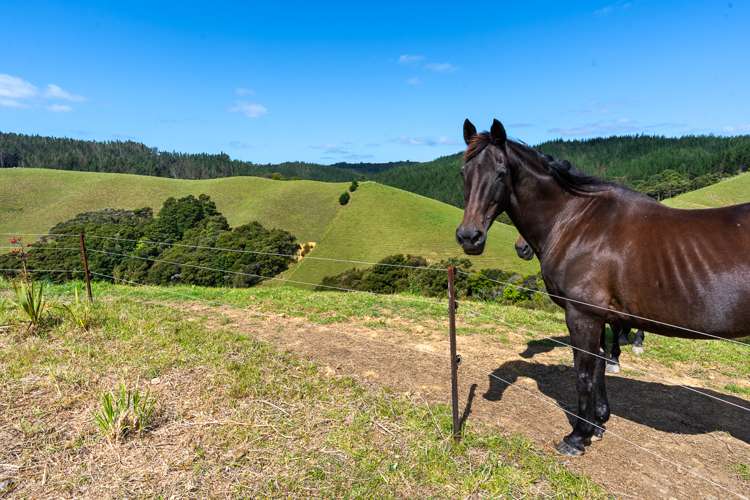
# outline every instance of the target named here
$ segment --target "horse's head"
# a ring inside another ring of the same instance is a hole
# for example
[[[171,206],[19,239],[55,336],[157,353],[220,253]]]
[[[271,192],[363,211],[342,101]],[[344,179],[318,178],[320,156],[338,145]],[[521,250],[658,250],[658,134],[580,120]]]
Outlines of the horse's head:
[[[515,243],[515,249],[517,254],[519,258],[529,261],[534,258],[534,252],[530,245],[526,241],[520,234]]]
[[[483,252],[488,231],[494,219],[507,208],[511,187],[506,144],[507,138],[504,127],[498,120],[494,120],[489,133],[485,132],[478,134],[473,124],[467,119],[464,123],[464,139],[467,145],[461,174],[464,180],[464,190],[465,204],[463,220],[456,232],[457,240],[467,254],[478,255]]]

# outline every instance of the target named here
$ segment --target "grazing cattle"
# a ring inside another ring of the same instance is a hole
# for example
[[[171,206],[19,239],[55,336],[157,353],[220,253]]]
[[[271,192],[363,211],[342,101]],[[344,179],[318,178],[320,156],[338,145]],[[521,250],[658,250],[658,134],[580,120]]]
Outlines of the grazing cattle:
[[[464,137],[467,147],[461,172],[464,179],[464,217],[455,234],[458,242],[469,256],[483,253],[490,224],[504,211],[540,260],[543,281],[553,301],[563,309],[574,352],[578,406],[573,430],[556,447],[564,455],[581,455],[594,436],[601,437],[610,414],[605,385],[605,359],[599,355],[604,325],[619,322],[662,335],[699,339],[712,338],[737,338],[750,335],[750,204],[711,209],[685,210],[669,208],[639,192],[574,171],[568,162],[557,160],[519,142],[509,140],[502,124],[494,119],[490,132],[478,133],[469,120],[464,121]]]

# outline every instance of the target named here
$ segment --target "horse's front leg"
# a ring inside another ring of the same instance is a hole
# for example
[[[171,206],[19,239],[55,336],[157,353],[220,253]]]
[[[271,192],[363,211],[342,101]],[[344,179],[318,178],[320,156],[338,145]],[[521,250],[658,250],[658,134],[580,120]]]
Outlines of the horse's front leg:
[[[596,355],[600,352],[602,332],[604,325],[603,321],[570,306],[566,309],[566,321],[571,337],[571,342],[576,351],[574,360],[577,377],[576,386],[578,397],[578,409],[573,431],[562,440],[557,446],[557,450],[562,454],[572,456],[582,455],[585,450],[585,446],[591,443],[591,438],[594,433],[597,416],[597,399],[607,407],[606,415],[608,418],[608,407],[603,385],[604,373],[604,361]]]

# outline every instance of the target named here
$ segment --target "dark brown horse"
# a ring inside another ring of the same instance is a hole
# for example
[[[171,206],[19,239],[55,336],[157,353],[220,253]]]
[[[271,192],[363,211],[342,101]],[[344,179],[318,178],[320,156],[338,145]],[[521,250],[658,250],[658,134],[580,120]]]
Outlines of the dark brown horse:
[[[607,359],[606,371],[610,373],[619,373],[620,369],[620,364],[619,360],[621,353],[621,346],[631,344],[633,345],[633,353],[639,355],[643,353],[643,343],[645,339],[645,332],[641,329],[636,330],[632,343],[630,339],[631,328],[628,324],[622,323],[615,323],[610,325],[614,336],[611,345],[608,346],[604,336],[601,341],[601,345]],[[513,245],[519,258],[529,261],[534,258],[534,251],[520,234]]]
[[[680,210],[667,207],[642,194],[611,183],[577,173],[568,162],[556,160],[518,142],[508,140],[503,125],[495,119],[489,133],[481,133],[467,120],[464,124],[464,138],[467,144],[463,166],[465,205],[463,220],[455,235],[466,253],[475,256],[483,252],[489,227],[497,216],[505,211],[539,259],[545,284],[554,302],[564,309],[577,371],[578,416],[572,432],[559,443],[558,451],[567,455],[581,455],[597,430],[597,437],[610,414],[604,381],[605,361],[599,354],[604,323],[622,322],[662,335],[692,338],[736,338],[750,335],[750,204],[706,210]]]

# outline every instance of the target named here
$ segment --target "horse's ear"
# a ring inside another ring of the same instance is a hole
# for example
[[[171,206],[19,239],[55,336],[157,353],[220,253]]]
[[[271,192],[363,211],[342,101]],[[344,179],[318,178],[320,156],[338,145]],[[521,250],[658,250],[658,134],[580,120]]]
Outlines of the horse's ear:
[[[507,140],[507,135],[504,127],[501,122],[494,118],[490,131],[490,136],[493,144],[500,146],[504,146]]]
[[[470,143],[471,138],[477,134],[477,130],[475,126],[471,123],[468,118],[464,120],[463,128],[463,132],[464,140],[467,145]]]

